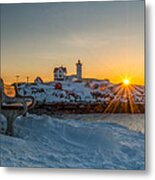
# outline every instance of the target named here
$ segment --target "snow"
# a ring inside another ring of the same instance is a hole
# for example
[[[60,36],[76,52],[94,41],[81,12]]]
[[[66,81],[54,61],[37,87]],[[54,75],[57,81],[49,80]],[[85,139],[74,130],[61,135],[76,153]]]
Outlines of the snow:
[[[106,122],[118,124],[123,126],[129,129],[129,130],[139,132],[144,134],[144,118],[145,120],[144,114],[117,114],[118,113],[114,114],[82,114],[78,114],[74,115],[70,114],[63,115],[63,119],[68,119],[72,120],[74,117],[74,120],[78,120],[96,122]]]
[[[94,81],[82,82],[63,81],[59,82],[62,84],[62,90],[55,89],[55,84],[58,82],[53,82],[46,84],[47,83],[41,84],[40,83],[34,84],[24,84],[19,86],[20,93],[26,95],[30,95],[34,96],[37,102],[45,104],[59,102],[79,102],[77,101],[84,102],[93,102],[97,101],[104,102],[109,102],[113,99],[115,99],[115,95],[119,88],[117,88],[121,85],[117,84],[113,84],[110,82],[105,80],[101,81],[93,80]],[[131,98],[132,96],[136,104],[144,104],[144,86],[139,86],[135,85],[130,89],[134,89],[130,92]],[[121,95],[117,95],[117,97],[118,101],[122,102],[127,103],[128,101],[127,97],[122,97],[125,95],[119,94]]]
[[[1,166],[26,167],[44,167],[67,168],[90,168],[113,169],[144,169],[144,131],[140,128],[140,124],[144,125],[144,115],[127,115],[120,114],[112,115],[98,115],[94,114],[88,115],[66,115],[50,117],[46,115],[39,116],[30,114],[26,117],[20,117],[16,119],[14,129],[15,137],[11,137],[1,134],[0,148],[1,156]],[[4,126],[5,119],[1,114],[0,119]],[[139,127],[139,128],[132,127],[133,125]]]

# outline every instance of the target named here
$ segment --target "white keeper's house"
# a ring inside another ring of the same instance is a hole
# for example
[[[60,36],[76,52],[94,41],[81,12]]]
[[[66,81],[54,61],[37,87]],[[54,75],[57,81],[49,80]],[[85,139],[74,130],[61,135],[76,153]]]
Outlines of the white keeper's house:
[[[57,81],[64,81],[66,79],[67,69],[66,67],[60,66],[62,67],[58,67],[54,68],[54,80]]]

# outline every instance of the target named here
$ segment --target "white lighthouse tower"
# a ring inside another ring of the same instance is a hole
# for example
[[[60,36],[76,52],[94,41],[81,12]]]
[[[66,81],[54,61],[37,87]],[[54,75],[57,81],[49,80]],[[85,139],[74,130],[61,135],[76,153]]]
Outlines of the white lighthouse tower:
[[[79,59],[78,62],[76,64],[76,74],[78,79],[81,80],[82,80],[82,65]]]

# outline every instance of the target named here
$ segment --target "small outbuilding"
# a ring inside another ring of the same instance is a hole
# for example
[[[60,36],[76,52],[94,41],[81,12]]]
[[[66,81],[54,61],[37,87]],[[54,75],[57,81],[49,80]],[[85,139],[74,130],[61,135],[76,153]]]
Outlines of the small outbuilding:
[[[37,77],[34,81],[34,83],[38,84],[42,84],[43,82],[43,80],[39,77]]]

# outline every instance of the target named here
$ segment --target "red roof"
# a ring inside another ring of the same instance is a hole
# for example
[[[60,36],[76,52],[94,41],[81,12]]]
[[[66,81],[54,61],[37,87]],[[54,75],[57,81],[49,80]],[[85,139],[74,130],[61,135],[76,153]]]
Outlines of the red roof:
[[[55,73],[60,69],[62,69],[66,74],[67,72],[67,71],[66,67],[60,66],[62,67],[58,67],[54,68],[54,73]]]

